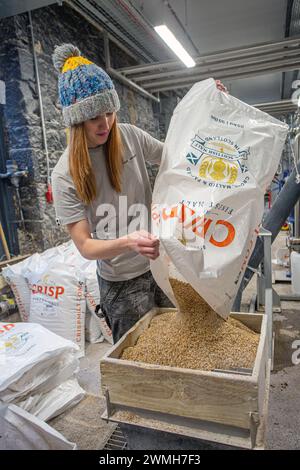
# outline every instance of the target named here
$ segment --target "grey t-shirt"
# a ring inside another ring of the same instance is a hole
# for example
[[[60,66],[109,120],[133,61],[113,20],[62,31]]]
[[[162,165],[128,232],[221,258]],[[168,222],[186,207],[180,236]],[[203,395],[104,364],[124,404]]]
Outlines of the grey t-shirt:
[[[90,205],[86,205],[79,199],[72,179],[69,172],[68,147],[65,151],[56,165],[52,173],[52,185],[57,221],[63,225],[76,222],[84,219],[88,220],[93,238],[100,239],[114,239],[140,229],[150,230],[151,218],[151,200],[152,196],[150,184],[144,160],[154,163],[160,163],[163,147],[162,143],[137,127],[129,124],[119,124],[124,149],[123,160],[122,187],[121,193],[117,193],[111,185],[107,171],[103,146],[89,150],[91,160],[96,179],[97,189],[97,197]],[[112,281],[119,281],[131,279],[147,272],[150,268],[149,262],[147,258],[135,252],[130,251],[110,259],[98,260],[98,272],[104,279]]]

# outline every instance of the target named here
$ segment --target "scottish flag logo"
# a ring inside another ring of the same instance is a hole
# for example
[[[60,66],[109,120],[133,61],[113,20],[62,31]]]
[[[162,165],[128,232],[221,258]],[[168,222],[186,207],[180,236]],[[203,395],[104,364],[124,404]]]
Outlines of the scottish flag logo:
[[[201,156],[197,156],[191,152],[189,152],[186,157],[189,162],[194,165],[197,165],[198,161],[199,163],[200,157]]]

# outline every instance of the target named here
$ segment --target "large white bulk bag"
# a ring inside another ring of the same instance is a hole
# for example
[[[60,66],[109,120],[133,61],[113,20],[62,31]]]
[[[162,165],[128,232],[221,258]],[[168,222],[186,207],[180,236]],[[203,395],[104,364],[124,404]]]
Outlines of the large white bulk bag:
[[[175,109],[166,138],[162,159],[153,194],[152,221],[152,231],[161,239],[161,256],[151,264],[152,273],[160,286],[171,299],[175,300],[169,281],[169,261],[218,314],[224,317],[228,316],[256,240],[264,209],[264,194],[277,169],[289,127],[267,114],[217,89],[213,78],[195,84]]]

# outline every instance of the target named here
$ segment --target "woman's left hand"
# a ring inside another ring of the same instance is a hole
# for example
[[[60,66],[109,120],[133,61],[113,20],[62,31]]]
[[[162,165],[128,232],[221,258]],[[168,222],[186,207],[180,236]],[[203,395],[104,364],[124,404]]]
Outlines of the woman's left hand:
[[[227,89],[220,80],[215,80],[217,88],[221,91],[227,93],[227,94],[229,93]]]

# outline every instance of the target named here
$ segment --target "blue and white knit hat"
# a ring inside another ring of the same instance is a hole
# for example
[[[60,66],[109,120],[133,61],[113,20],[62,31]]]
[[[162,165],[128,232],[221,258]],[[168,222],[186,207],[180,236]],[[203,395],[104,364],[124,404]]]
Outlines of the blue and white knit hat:
[[[55,68],[58,70],[59,74],[58,86],[60,103],[63,109],[63,115],[66,126],[71,126],[93,118],[102,114],[118,111],[120,107],[119,99],[113,83],[111,79],[105,71],[101,68],[82,56],[78,48],[71,44],[63,44],[60,46],[56,46],[52,57]]]

